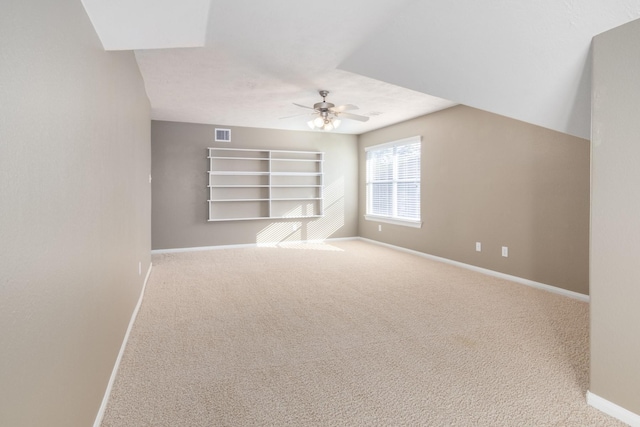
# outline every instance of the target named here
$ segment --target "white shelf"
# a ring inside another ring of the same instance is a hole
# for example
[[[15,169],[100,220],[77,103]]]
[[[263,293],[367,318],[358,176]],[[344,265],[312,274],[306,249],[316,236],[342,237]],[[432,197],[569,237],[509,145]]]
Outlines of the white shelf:
[[[227,160],[253,160],[266,161],[271,160],[267,157],[268,158],[260,157],[230,157],[211,156],[207,157],[210,159]]]
[[[321,200],[321,198],[314,198],[304,197],[300,197],[298,198],[271,198],[272,201],[296,201],[315,200]]]
[[[248,176],[267,176],[271,173],[264,171],[266,172],[258,171],[209,171],[210,176],[211,175],[224,175],[237,176],[241,175]]]
[[[322,172],[271,172],[270,176],[301,176],[299,177],[308,176],[322,176]]]
[[[211,199],[207,201],[210,202],[243,202],[268,201],[273,199],[265,198],[261,198],[255,199],[251,198],[243,199],[238,198],[236,199]]]
[[[309,151],[265,150],[230,148],[208,148],[209,167],[208,174],[209,178],[208,189],[209,222],[269,219],[318,218],[323,216],[323,169],[324,153]]]
[[[296,159],[290,158],[292,159],[286,158],[273,158],[270,160],[275,161],[294,162],[322,162],[322,160],[318,159]]]
[[[213,222],[234,221],[253,220],[276,219],[297,219],[316,218],[320,218],[324,215],[311,215],[309,216],[289,216],[267,217],[253,217],[231,218],[209,219],[208,218],[208,222]]]
[[[215,222],[230,221],[251,220],[257,220],[268,219],[268,217],[244,217],[240,218],[228,218],[208,219],[208,222]]]
[[[265,150],[245,149],[238,149],[238,151],[261,151],[263,152],[268,151],[273,157],[273,154],[290,154],[303,155],[324,154],[320,152],[308,151],[304,151],[282,150]]]
[[[274,187],[276,186],[264,185],[252,185],[226,184],[222,184],[218,185],[209,185],[206,187],[213,188],[265,188]]]
[[[282,185],[272,185],[269,187],[276,188],[320,188],[323,186],[319,185],[307,185],[293,184],[289,185],[286,184]]]

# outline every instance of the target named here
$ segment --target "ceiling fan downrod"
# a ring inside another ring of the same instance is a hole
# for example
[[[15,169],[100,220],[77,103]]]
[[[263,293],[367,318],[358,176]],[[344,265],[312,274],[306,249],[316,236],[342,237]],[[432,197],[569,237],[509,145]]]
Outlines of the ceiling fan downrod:
[[[326,97],[329,93],[329,91],[325,90],[319,90],[319,94],[322,96],[323,100],[324,101],[314,104],[314,109],[318,110],[321,113],[325,112],[326,113],[331,108],[335,107],[334,103],[326,102]]]

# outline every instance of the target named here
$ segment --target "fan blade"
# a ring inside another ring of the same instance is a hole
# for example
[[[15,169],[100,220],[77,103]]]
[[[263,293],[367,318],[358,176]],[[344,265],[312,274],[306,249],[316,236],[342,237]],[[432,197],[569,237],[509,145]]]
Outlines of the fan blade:
[[[299,104],[295,103],[292,104],[302,108],[308,109],[315,110],[314,108]]]
[[[292,118],[296,117],[307,116],[312,116],[318,113],[313,112],[311,113],[305,113],[288,116],[278,118],[281,119],[279,120]]]
[[[338,114],[338,117],[342,118],[355,120],[363,122],[369,121],[369,117],[354,114],[350,113],[343,113],[345,112]]]
[[[358,107],[352,104],[345,104],[347,105],[343,105],[336,107],[330,108],[331,111],[336,112],[342,112],[352,110],[356,110],[359,108]]]

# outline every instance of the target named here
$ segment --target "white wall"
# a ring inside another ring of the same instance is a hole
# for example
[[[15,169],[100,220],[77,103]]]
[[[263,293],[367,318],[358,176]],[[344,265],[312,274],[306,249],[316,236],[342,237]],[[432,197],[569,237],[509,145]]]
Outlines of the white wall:
[[[589,141],[465,106],[458,106],[364,134],[360,136],[359,235],[368,238],[550,285],[582,294],[589,294],[588,260],[589,251]],[[366,210],[365,183],[365,147],[417,135],[422,135],[421,207],[423,226],[419,229],[383,223],[381,231],[376,221],[365,220],[363,216]],[[502,257],[502,246],[509,247],[509,257]],[[482,252],[475,252],[475,242],[482,242]]]
[[[0,426],[89,426],[94,422],[129,320],[139,295],[150,260],[150,108],[133,53],[105,53],[79,0],[5,0],[0,15]],[[142,263],[142,276],[137,272]]]
[[[590,392],[636,414],[640,413],[640,271],[637,264],[640,257],[640,153],[640,49],[640,21],[635,21],[595,37],[593,46],[594,66],[593,93],[591,233],[590,269],[591,303],[591,377]],[[635,424],[640,426],[640,414]]]
[[[153,196],[152,217],[153,250],[240,244],[262,244],[276,242],[325,239],[356,236],[358,207],[357,202],[357,136],[324,132],[306,132],[159,121],[152,121]],[[324,217],[316,218],[261,219],[257,220],[208,222],[208,201],[207,174],[209,164],[207,159],[208,147],[314,151],[324,152]],[[214,142],[214,131],[216,127],[230,128],[232,142]]]

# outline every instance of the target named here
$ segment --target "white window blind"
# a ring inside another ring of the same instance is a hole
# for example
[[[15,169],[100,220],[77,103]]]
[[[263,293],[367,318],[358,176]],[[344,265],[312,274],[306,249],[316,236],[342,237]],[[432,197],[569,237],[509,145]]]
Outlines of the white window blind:
[[[367,219],[397,223],[420,227],[420,171],[421,141],[420,136],[366,148],[366,177]]]

